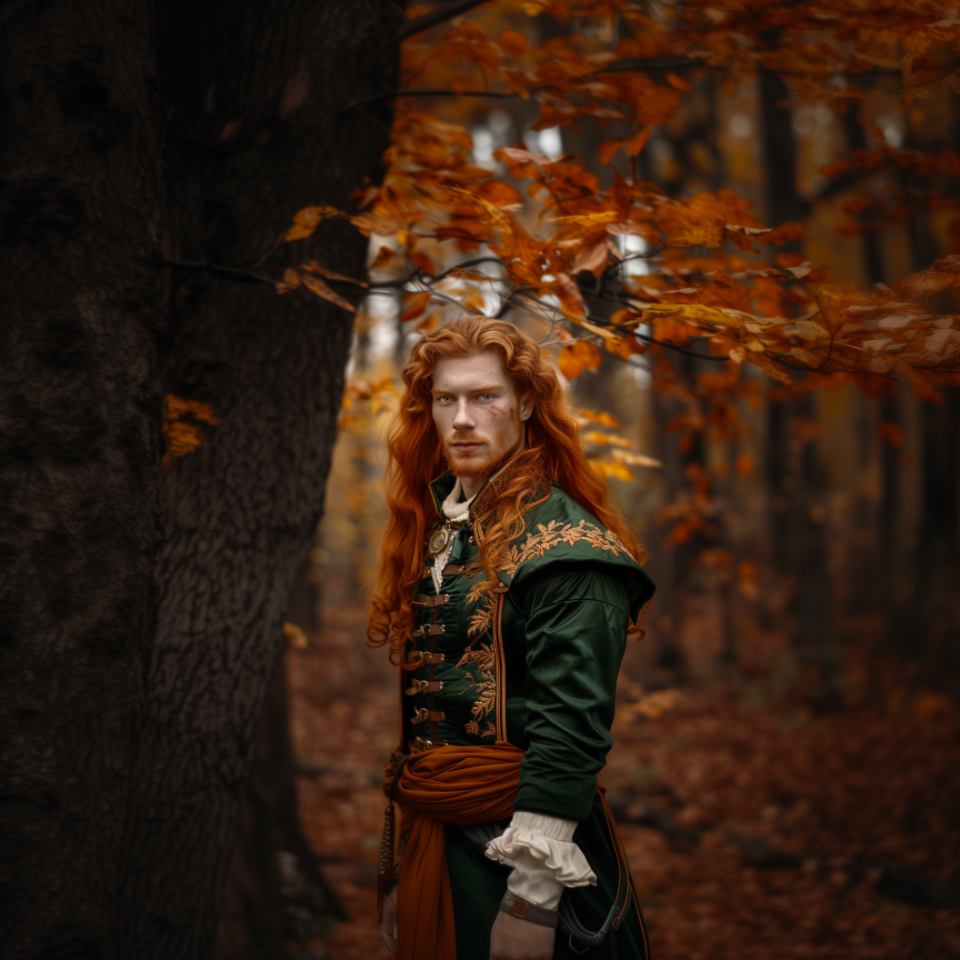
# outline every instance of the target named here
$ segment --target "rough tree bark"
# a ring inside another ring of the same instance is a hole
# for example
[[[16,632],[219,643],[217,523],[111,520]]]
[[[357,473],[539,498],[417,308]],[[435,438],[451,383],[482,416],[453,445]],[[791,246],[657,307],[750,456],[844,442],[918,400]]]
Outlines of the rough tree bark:
[[[162,409],[156,343],[162,332],[162,268],[160,248],[162,110],[153,67],[151,14],[148,4],[106,0],[95,6],[21,1],[3,4],[0,21],[0,462],[0,951],[5,958],[106,958],[114,955],[121,837],[129,769],[144,702],[144,681],[157,610],[153,563],[159,538],[159,468]]]
[[[309,941],[328,934],[336,923],[347,917],[319,870],[319,862],[303,835],[297,812],[295,774],[288,722],[288,696],[284,651],[280,651],[257,732],[245,791],[239,834],[234,848],[223,907],[218,923],[215,960],[286,960],[291,956],[290,943],[306,948]]]
[[[175,333],[165,381],[172,394],[211,403],[220,421],[201,450],[175,461],[166,476],[165,538],[157,568],[161,591],[158,633],[150,671],[146,723],[136,762],[124,877],[122,955],[171,960],[211,956],[224,885],[237,831],[242,782],[277,651],[286,600],[320,514],[352,328],[349,314],[300,290],[279,298],[270,287],[236,282],[207,272],[174,269],[168,286]],[[389,0],[280,0],[271,4],[211,2],[192,7],[173,0],[160,4],[161,80],[177,111],[169,154],[167,254],[171,260],[227,264],[279,276],[285,266],[313,258],[339,273],[362,277],[367,242],[343,221],[325,222],[311,240],[293,246],[277,242],[297,210],[314,203],[350,209],[352,192],[381,176],[391,108],[389,100],[348,112],[343,105],[396,87],[400,7]]]

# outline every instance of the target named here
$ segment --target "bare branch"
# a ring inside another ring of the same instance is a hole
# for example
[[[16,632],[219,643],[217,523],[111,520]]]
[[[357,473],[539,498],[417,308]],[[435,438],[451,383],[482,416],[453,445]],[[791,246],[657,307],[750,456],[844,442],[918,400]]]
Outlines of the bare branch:
[[[243,282],[253,282],[276,287],[277,282],[267,277],[249,270],[217,264],[213,264],[202,261],[183,261],[164,259],[164,265],[174,269],[208,272],[220,275]]]
[[[462,91],[458,92],[442,89],[421,89],[403,91],[393,90],[351,103],[342,108],[343,112],[360,108],[366,105],[386,99],[404,97],[459,97],[512,98],[519,95],[514,93],[497,92],[480,90],[476,91]]]
[[[396,34],[398,42],[402,42],[410,37],[468,11],[482,4],[488,0],[454,0],[439,6],[430,12],[421,16],[405,22],[399,29]]]

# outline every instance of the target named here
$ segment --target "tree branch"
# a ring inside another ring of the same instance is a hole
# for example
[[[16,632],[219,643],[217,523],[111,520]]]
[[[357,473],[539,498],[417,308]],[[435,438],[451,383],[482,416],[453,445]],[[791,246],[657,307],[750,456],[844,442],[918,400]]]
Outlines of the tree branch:
[[[511,98],[519,95],[514,93],[486,91],[463,91],[457,92],[444,89],[429,89],[417,90],[400,91],[396,90],[389,91],[358,101],[353,102],[342,108],[343,113],[360,107],[386,99],[404,97],[465,97]]]
[[[452,18],[482,4],[488,0],[454,0],[439,6],[430,12],[421,16],[405,22],[398,30],[396,36],[398,42],[402,42],[410,37]]]
[[[231,278],[238,281],[259,283],[276,287],[277,282],[267,277],[249,270],[217,264],[213,264],[201,261],[183,261],[164,259],[164,265],[171,268],[195,271],[205,271]]]

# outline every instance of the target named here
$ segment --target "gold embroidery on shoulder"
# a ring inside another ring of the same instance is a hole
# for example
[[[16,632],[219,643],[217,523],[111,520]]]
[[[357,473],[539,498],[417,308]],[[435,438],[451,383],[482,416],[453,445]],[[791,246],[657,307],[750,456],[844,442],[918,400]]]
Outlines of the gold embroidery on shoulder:
[[[479,723],[496,706],[496,679],[493,653],[489,645],[483,644],[477,650],[476,641],[491,629],[495,607],[495,594],[505,587],[483,588],[482,581],[471,589],[466,602],[477,604],[468,628],[468,637],[473,638],[457,665],[475,663],[479,669],[480,679],[477,683],[478,697],[472,708],[473,719],[465,725],[468,733],[478,735]],[[571,546],[584,541],[592,548],[610,552],[617,557],[628,552],[620,540],[609,531],[580,520],[576,526],[570,523],[562,525],[553,520],[546,525],[538,524],[535,532],[529,533],[523,543],[510,548],[506,561],[499,569],[512,577],[522,563],[534,557],[539,557],[560,544]],[[496,726],[487,721],[487,731],[479,735],[483,737],[496,735]]]
[[[540,557],[554,547],[561,543],[571,546],[579,542],[585,541],[593,548],[611,552],[617,557],[628,552],[619,539],[609,531],[580,520],[576,526],[569,523],[561,526],[557,521],[551,521],[548,525],[538,524],[536,532],[529,533],[523,544],[514,546],[509,550],[507,562],[501,567],[501,571],[512,576],[521,563],[533,557]]]

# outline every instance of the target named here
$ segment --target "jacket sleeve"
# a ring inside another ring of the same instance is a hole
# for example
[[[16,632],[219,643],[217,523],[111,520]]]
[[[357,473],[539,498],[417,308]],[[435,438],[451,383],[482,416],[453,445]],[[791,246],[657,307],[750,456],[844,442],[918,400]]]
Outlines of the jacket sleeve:
[[[516,809],[571,820],[582,821],[589,816],[598,775],[613,741],[610,732],[614,716],[617,677],[625,646],[630,604],[628,576],[620,569],[595,562],[551,564],[516,585],[517,599],[525,616],[527,744],[522,764]]]

